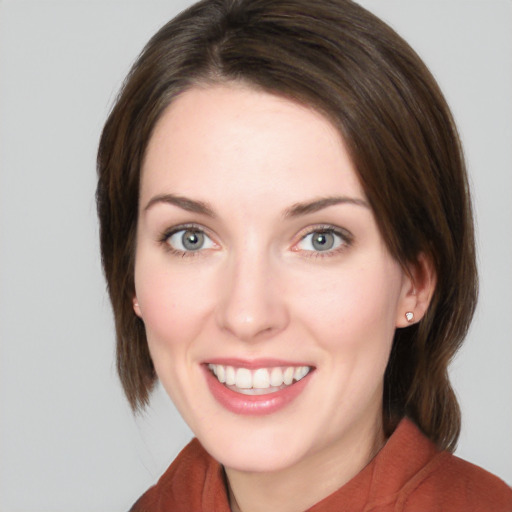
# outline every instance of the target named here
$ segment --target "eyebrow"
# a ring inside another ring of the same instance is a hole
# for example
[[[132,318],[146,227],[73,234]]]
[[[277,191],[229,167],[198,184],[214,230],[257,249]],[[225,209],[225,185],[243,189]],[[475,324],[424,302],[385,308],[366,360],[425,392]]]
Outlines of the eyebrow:
[[[345,204],[350,204],[370,208],[368,203],[362,199],[343,196],[336,196],[332,197],[327,197],[314,200],[307,202],[297,203],[288,208],[284,212],[284,218],[289,218],[296,217],[313,213],[334,205]],[[213,218],[217,217],[212,208],[207,203],[172,194],[161,194],[153,197],[147,204],[143,210],[146,211],[156,204],[161,203],[174,205],[182,209],[190,212],[197,213]]]
[[[182,209],[190,212],[197,213],[214,218],[215,214],[212,208],[207,203],[180,196],[169,194],[161,194],[153,197],[147,204],[143,210],[146,211],[156,204],[160,203],[174,205]]]
[[[367,201],[362,199],[343,196],[335,196],[333,197],[327,197],[314,200],[309,202],[297,203],[286,209],[284,213],[285,218],[295,217],[313,213],[334,205],[343,204],[350,204],[364,207],[369,209],[370,207]]]

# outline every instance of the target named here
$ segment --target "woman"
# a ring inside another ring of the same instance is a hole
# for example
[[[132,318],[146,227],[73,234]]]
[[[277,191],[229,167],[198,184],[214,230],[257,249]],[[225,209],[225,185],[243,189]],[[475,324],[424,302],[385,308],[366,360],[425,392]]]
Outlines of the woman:
[[[475,308],[477,285],[471,208],[464,165],[456,130],[441,92],[420,59],[390,28],[356,4],[342,0],[211,0],[196,4],[166,25],[152,38],[134,66],[106,124],[100,143],[98,197],[103,261],[116,320],[119,375],[133,409],[145,406],[157,376],[197,438],[183,451],[158,483],[137,502],[132,510],[300,511],[305,510],[512,510],[512,491],[495,477],[451,455],[460,429],[459,409],[447,376],[447,365],[462,342]]]

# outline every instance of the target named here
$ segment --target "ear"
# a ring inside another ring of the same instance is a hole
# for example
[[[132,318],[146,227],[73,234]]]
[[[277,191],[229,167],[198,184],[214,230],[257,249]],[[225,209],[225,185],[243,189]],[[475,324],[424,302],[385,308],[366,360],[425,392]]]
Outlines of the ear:
[[[406,327],[420,321],[426,313],[435,289],[437,277],[432,261],[424,253],[420,253],[415,262],[407,265],[404,275],[404,282],[402,288],[402,293],[397,310],[396,327]]]
[[[136,296],[134,296],[132,300],[133,302],[133,309],[136,315],[140,318],[142,318],[142,315],[140,307]]]

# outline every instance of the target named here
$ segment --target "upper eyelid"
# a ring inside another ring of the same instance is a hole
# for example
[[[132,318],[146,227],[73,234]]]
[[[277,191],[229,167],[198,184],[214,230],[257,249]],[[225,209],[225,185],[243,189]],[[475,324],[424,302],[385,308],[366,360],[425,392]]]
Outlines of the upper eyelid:
[[[168,237],[172,235],[181,231],[192,230],[198,231],[202,232],[211,238],[211,233],[209,229],[201,225],[194,223],[184,223],[174,226],[173,226],[163,230],[162,235]]]
[[[337,226],[326,224],[319,224],[304,228],[297,233],[296,237],[299,241],[311,234],[322,231],[327,232],[332,232],[340,236],[345,239],[349,242],[352,242],[354,238],[353,234],[348,230],[339,226]]]

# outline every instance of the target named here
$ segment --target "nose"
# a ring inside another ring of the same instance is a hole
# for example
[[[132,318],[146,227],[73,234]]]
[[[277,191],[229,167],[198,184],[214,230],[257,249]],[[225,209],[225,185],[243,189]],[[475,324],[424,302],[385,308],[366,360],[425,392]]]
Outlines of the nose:
[[[227,261],[217,307],[216,318],[219,327],[233,336],[240,340],[249,342],[267,338],[275,335],[285,329],[289,322],[289,312],[285,302],[279,272],[278,265],[272,265],[271,258],[256,252],[233,258]]]

